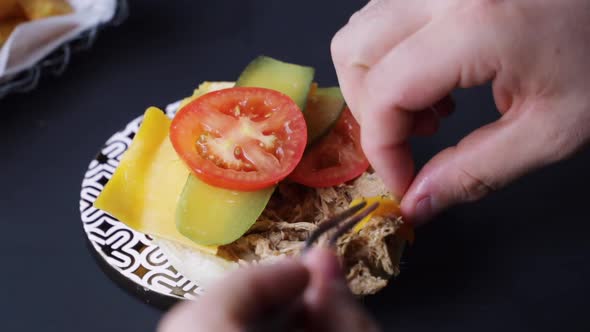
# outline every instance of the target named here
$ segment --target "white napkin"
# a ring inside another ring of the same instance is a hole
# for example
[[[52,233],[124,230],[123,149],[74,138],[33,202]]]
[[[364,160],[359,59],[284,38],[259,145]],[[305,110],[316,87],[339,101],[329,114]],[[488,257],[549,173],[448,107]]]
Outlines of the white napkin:
[[[32,66],[64,43],[76,37],[83,31],[108,21],[113,17],[116,7],[116,0],[69,0],[75,11],[72,15],[58,16],[25,23],[18,26],[0,50],[0,78],[19,72]]]

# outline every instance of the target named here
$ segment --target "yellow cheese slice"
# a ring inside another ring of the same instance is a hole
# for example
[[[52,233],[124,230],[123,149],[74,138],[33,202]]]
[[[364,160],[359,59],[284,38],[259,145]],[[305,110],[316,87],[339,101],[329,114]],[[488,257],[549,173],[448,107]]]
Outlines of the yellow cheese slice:
[[[114,174],[105,187],[95,202],[94,206],[110,214],[136,231],[170,240],[200,250],[214,254],[218,251],[216,246],[201,246],[186,238],[177,231],[175,220],[175,212],[180,195],[190,172],[177,154],[168,138],[169,128],[172,121],[160,110],[152,106],[145,113],[142,124],[131,145],[124,155]]]
[[[380,203],[376,210],[372,212],[355,225],[352,231],[357,233],[361,231],[371,219],[373,216],[392,217],[398,217],[402,216],[400,207],[398,202],[386,196],[377,196],[373,197],[363,197],[354,199],[350,204],[351,207],[364,201],[367,202],[367,206],[363,210],[375,203]],[[410,243],[413,244],[415,236],[413,227],[406,222],[403,222],[396,231],[396,234]]]
[[[182,100],[180,104],[179,109],[183,108],[185,106],[189,103],[201,96],[209,92],[215,91],[219,90],[233,87],[235,84],[235,82],[215,82],[205,81],[199,85],[197,89],[194,90],[193,95]]]
[[[367,223],[373,216],[401,216],[401,211],[397,202],[387,197],[383,196],[375,196],[377,197],[358,198],[354,199],[350,204],[350,206],[354,206],[366,200],[367,208],[375,203],[379,203],[377,209],[369,214],[358,223],[355,226],[353,230],[355,232],[359,232]]]

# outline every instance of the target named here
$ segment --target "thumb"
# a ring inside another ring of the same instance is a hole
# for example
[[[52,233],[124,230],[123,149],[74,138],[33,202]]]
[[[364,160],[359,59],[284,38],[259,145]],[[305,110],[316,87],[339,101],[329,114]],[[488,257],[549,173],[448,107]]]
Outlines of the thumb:
[[[552,114],[543,110],[539,102],[526,104],[518,109],[510,110],[498,121],[478,129],[460,141],[458,145],[442,151],[429,161],[418,174],[402,200],[402,213],[414,223],[423,223],[443,210],[456,204],[480,199],[491,191],[498,189],[526,173],[562,158],[562,153],[567,153],[560,148],[560,142],[556,138],[556,129],[551,126],[555,119],[551,119]]]

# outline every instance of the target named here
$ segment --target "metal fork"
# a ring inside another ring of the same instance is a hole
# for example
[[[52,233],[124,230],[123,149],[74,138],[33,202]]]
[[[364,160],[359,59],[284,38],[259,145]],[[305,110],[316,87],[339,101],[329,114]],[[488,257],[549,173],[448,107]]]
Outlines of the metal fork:
[[[364,201],[349,208],[337,215],[321,223],[316,230],[311,233],[310,237],[306,240],[305,245],[302,251],[302,256],[311,249],[315,241],[316,241],[325,233],[335,228],[337,229],[335,233],[329,237],[328,243],[331,247],[335,246],[339,238],[350,230],[359,222],[378,208],[379,204],[377,201],[360,213],[357,213],[367,206],[367,202]]]

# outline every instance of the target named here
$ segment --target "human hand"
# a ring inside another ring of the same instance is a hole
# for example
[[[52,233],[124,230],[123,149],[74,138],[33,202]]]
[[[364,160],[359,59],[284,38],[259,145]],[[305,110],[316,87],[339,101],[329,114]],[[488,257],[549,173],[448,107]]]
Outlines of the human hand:
[[[249,330],[260,331],[252,328],[258,321],[293,310],[290,324],[295,324],[303,331],[378,331],[376,325],[350,294],[340,271],[339,262],[329,249],[316,248],[307,254],[303,262],[294,258],[274,265],[251,267],[236,271],[213,287],[197,301],[180,303],[164,316],[159,327],[158,332],[239,331]]]
[[[590,41],[590,2],[583,0],[526,0],[508,1],[486,0],[469,1],[461,0],[374,0],[352,16],[348,24],[337,33],[332,42],[332,55],[344,96],[360,124],[363,149],[376,171],[395,194],[403,198],[401,203],[403,214],[413,222],[423,222],[444,209],[455,204],[478,199],[530,171],[569,157],[590,141]],[[454,88],[480,85],[493,81],[493,93],[497,108],[502,115],[500,119],[469,134],[455,146],[442,151],[432,158],[414,178],[414,166],[408,142],[412,134],[433,134],[438,129],[439,117],[429,108],[432,104],[439,112],[448,113],[451,106],[448,96]]]

